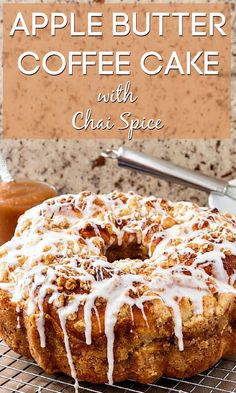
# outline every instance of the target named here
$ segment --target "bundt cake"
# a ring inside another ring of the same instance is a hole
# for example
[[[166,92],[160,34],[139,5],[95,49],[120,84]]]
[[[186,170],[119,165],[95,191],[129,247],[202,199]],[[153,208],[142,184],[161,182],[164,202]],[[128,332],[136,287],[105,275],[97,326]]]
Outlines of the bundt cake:
[[[142,383],[151,382],[163,375],[174,377],[189,377],[214,365],[222,356],[236,352],[236,217],[226,214],[221,214],[215,209],[203,208],[188,202],[171,202],[151,196],[143,197],[130,192],[124,193],[115,191],[107,195],[97,195],[90,192],[82,192],[77,195],[65,195],[51,199],[28,211],[19,219],[14,237],[0,248],[0,336],[17,353],[33,358],[47,373],[62,372],[74,377],[76,390],[80,381],[100,383],[120,381],[131,378]]]

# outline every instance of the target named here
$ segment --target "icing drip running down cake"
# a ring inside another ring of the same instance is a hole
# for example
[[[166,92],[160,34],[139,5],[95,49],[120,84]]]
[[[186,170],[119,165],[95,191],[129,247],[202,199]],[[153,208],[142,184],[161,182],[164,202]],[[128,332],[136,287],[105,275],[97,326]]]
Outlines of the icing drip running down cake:
[[[0,248],[0,335],[11,348],[20,354],[34,359],[47,372],[63,372],[74,377],[76,391],[79,385],[78,380],[99,383],[120,381],[130,378],[143,383],[151,382],[163,375],[175,377],[189,377],[210,367],[224,355],[236,352],[236,289],[236,218],[186,201],[174,203],[153,197],[142,197],[133,193],[114,192],[107,195],[98,195],[88,192],[83,192],[77,195],[65,195],[51,199],[28,211],[20,218],[13,239]]]

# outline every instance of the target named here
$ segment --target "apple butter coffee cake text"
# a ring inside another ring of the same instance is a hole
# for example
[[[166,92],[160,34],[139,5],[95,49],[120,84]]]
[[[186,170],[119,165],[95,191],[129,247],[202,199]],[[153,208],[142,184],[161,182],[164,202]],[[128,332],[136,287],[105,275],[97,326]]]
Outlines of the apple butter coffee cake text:
[[[28,211],[19,219],[14,238],[0,248],[0,335],[11,348],[20,354],[34,359],[47,372],[63,372],[74,377],[76,390],[79,380],[99,383],[119,381],[131,378],[144,383],[151,382],[163,375],[175,377],[188,377],[209,368],[224,355],[236,352],[236,289],[236,218],[208,208],[202,208],[193,203],[183,202],[174,203],[153,197],[142,197],[131,192],[127,194],[115,191],[107,195],[98,195],[88,192],[83,192],[77,195],[65,195],[51,199]]]

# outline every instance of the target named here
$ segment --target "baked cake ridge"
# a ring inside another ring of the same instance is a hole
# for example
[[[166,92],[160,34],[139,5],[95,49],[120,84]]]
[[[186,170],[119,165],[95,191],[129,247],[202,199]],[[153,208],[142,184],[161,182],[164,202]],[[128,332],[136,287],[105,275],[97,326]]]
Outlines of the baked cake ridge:
[[[115,364],[114,345],[116,338],[115,328],[119,318],[127,318],[129,312],[130,333],[135,327],[134,308],[139,309],[148,330],[149,319],[145,310],[150,301],[154,308],[155,302],[162,303],[171,311],[175,335],[179,351],[184,351],[183,316],[181,303],[187,298],[194,317],[204,314],[204,298],[226,294],[231,298],[229,307],[233,308],[235,299],[236,263],[233,258],[236,254],[236,218],[228,214],[221,214],[215,209],[203,208],[189,202],[171,202],[155,197],[142,197],[132,192],[126,193],[115,191],[106,195],[99,195],[88,192],[82,192],[77,195],[64,195],[51,199],[28,211],[20,218],[13,238],[0,248],[0,289],[10,295],[10,302],[15,305],[17,317],[17,329],[21,329],[25,319],[34,315],[41,348],[47,348],[47,336],[45,332],[45,317],[47,313],[47,307],[52,307],[57,313],[64,339],[64,344],[71,375],[75,380],[75,387],[78,391],[79,383],[71,349],[70,336],[67,330],[68,321],[82,324],[85,343],[90,347],[93,341],[94,317],[98,328],[98,336],[105,334],[107,343],[107,381],[112,385]],[[83,309],[83,323],[78,318],[78,312]],[[104,308],[104,323],[99,318]]]

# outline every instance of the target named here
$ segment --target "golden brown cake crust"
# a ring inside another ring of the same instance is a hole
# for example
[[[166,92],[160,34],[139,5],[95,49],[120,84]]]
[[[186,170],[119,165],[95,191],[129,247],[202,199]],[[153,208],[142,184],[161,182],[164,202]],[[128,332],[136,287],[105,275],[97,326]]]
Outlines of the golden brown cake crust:
[[[235,304],[236,256],[236,229],[234,217],[184,202],[173,203],[153,197],[145,198],[132,193],[127,194],[116,192],[103,196],[83,192],[77,195],[68,195],[52,199],[29,211],[20,218],[14,238],[0,249],[0,335],[11,348],[22,355],[33,358],[47,372],[63,372],[79,380],[100,383],[125,380],[131,378],[144,383],[151,382],[163,375],[175,377],[188,377],[205,370],[217,362],[223,355],[236,352],[236,309]]]

